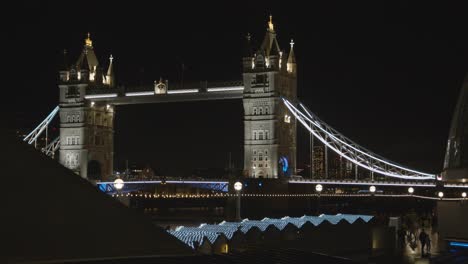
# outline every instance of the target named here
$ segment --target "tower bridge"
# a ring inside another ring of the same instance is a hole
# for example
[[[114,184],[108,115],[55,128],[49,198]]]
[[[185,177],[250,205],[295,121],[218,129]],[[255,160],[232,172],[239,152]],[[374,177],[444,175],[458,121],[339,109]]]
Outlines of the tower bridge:
[[[245,176],[251,178],[287,178],[291,184],[311,184],[358,185],[379,184],[379,179],[374,174],[385,178],[381,185],[391,185],[391,181],[398,180],[397,186],[414,185],[406,180],[417,181],[425,187],[437,187],[436,180],[440,180],[440,176],[411,169],[386,159],[358,145],[322,121],[304,105],[300,103],[297,97],[297,66],[294,51],[294,43],[291,39],[288,51],[280,48],[271,16],[263,41],[259,47],[252,47],[250,36],[246,39],[242,62],[242,80],[226,82],[202,82],[180,84],[161,79],[150,85],[131,87],[116,86],[114,73],[113,58],[111,54],[105,72],[95,53],[93,43],[89,34],[85,40],[83,49],[76,63],[68,64],[65,59],[59,74],[59,106],[32,132],[24,139],[31,144],[45,130],[56,113],[60,117],[60,136],[42,149],[46,154],[53,155],[57,149],[59,153],[58,161],[84,178],[105,183],[113,173],[114,136],[114,121],[116,106],[138,104],[217,100],[242,99],[244,122],[244,166]],[[298,181],[290,177],[296,173],[296,130],[297,124],[305,128],[310,135],[311,167],[313,167],[314,141],[320,142],[325,148],[322,158],[325,162],[323,177],[316,175],[310,179]],[[353,180],[339,180],[328,177],[328,152],[333,152],[350,164],[355,176]],[[455,151],[461,128],[451,129],[451,138],[448,149],[450,155],[455,156]],[[369,179],[358,179],[358,169],[369,172]],[[466,177],[458,175],[457,180],[463,181],[455,187],[465,188]],[[454,169],[447,167],[444,175],[452,175]],[[446,160],[446,164],[458,164],[459,155],[453,163]],[[450,176],[443,180],[450,180]]]

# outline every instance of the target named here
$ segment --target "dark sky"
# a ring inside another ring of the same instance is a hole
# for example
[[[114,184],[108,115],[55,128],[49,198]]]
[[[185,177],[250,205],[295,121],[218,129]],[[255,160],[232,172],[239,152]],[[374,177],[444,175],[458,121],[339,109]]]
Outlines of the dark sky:
[[[235,80],[241,78],[241,55],[244,36],[249,31],[258,43],[263,39],[268,15],[272,14],[281,48],[286,49],[291,38],[296,42],[295,49],[298,65],[298,98],[326,122],[353,140],[383,156],[414,168],[431,172],[440,172],[451,117],[462,81],[468,69],[467,7],[455,4],[408,3],[393,1],[391,5],[379,1],[358,5],[351,1],[347,4],[328,1],[308,1],[307,6],[290,1],[260,2],[221,1],[191,4],[174,1],[172,5],[154,1],[22,2],[8,9],[13,15],[7,22],[12,48],[3,52],[13,59],[8,66],[12,85],[3,88],[8,98],[3,104],[10,119],[7,123],[10,129],[30,129],[47,115],[58,102],[57,69],[64,47],[74,62],[81,50],[85,34],[89,31],[94,42],[94,47],[101,64],[105,64],[109,54],[113,53],[118,83],[124,85],[150,83],[161,76],[174,83],[180,81],[180,64],[185,64],[184,80]],[[201,102],[118,107],[115,137],[116,167],[123,167],[125,158],[140,165],[149,164],[166,174],[187,173],[194,168],[226,166],[229,151],[236,165],[241,166],[243,130],[241,101]],[[303,167],[307,143],[303,129],[299,129],[299,167]]]

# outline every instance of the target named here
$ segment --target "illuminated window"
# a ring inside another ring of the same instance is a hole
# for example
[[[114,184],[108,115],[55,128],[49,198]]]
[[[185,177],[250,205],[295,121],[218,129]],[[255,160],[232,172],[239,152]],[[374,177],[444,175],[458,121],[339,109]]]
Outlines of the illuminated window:
[[[222,245],[221,249],[221,253],[227,254],[228,252],[229,254],[229,247],[227,243],[226,243]]]
[[[70,136],[66,138],[66,145],[78,145],[79,143],[79,136]]]
[[[286,114],[284,117],[284,122],[286,123],[290,123],[291,116],[290,116]]]

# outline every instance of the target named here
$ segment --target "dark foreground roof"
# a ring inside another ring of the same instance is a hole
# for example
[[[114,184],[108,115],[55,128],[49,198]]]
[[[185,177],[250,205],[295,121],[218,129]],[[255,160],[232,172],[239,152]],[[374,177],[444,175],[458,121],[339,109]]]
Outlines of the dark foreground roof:
[[[0,131],[0,143],[3,147],[1,171],[2,181],[2,193],[6,193],[6,209],[2,208],[2,220],[7,222],[2,224],[0,236],[3,240],[3,251],[8,263],[75,259],[151,255],[190,255],[194,252],[180,241],[163,230],[153,225],[150,220],[126,207],[116,200],[101,192],[90,183],[28,145],[11,136],[5,136]]]

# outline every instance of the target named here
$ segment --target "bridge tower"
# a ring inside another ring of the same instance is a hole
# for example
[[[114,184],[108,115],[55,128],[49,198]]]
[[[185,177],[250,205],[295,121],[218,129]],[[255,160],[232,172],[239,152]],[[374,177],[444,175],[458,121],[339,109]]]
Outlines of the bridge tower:
[[[452,120],[447,146],[444,163],[444,169],[442,173],[442,180],[446,181],[463,182],[468,182],[468,102],[468,76],[465,78],[461,89]]]
[[[254,52],[251,46],[250,34],[248,36],[243,61],[243,73],[244,93],[243,97],[244,115],[244,170],[248,177],[278,178],[294,174],[296,166],[296,120],[290,116],[287,109],[281,101],[281,96],[293,101],[297,98],[297,71],[292,40],[289,55],[280,50],[271,15],[262,45]]]
[[[62,165],[72,170],[84,178],[91,180],[105,179],[113,173],[113,133],[114,111],[113,106],[87,100],[85,96],[94,90],[111,89],[114,85],[114,75],[111,55],[106,75],[102,69],[95,54],[89,32],[83,49],[76,63],[68,66],[65,53],[64,64],[60,71],[59,85],[60,95],[59,101],[60,131],[60,138],[59,161]]]

